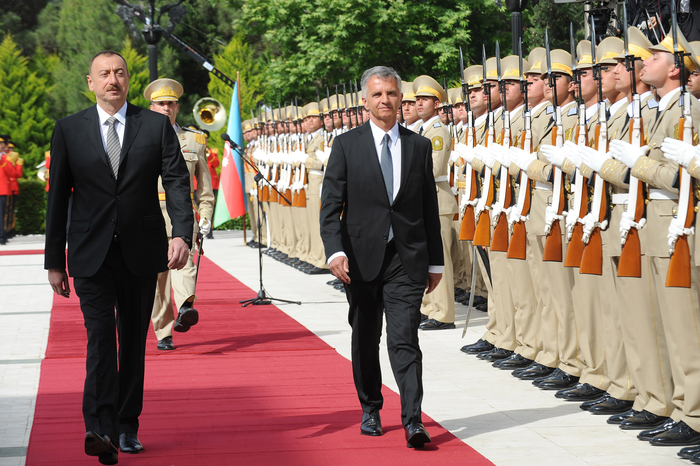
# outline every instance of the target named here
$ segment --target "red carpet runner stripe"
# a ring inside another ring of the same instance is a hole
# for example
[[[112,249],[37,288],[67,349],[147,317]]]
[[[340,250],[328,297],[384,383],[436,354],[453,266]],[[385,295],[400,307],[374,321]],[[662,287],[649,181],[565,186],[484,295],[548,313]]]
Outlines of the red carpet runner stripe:
[[[200,311],[200,323],[186,334],[175,334],[176,351],[158,352],[153,332],[149,332],[144,409],[141,419],[140,437],[146,451],[138,455],[119,454],[119,465],[256,465],[421,465],[492,465],[489,461],[425,415],[424,421],[434,441],[423,451],[406,448],[400,417],[399,396],[384,386],[385,404],[382,414],[386,434],[380,438],[359,435],[361,412],[352,381],[350,362],[300,324],[274,306],[240,307],[238,300],[253,297],[255,293],[205,257],[200,272],[197,307]],[[84,428],[81,411],[86,335],[77,297],[73,294],[70,299],[54,298],[46,357],[43,361],[34,419],[27,455],[26,465],[98,465],[97,458],[83,454]]]

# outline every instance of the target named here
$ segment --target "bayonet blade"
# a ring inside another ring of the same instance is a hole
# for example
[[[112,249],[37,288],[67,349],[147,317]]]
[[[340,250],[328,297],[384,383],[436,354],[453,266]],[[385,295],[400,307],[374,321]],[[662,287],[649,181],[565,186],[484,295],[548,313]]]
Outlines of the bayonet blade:
[[[596,36],[594,19],[592,15],[591,15],[590,19],[591,23],[591,48],[592,62],[594,66],[596,63]]]
[[[546,51],[547,71],[547,75],[551,74],[552,69],[551,68],[551,57],[549,41],[548,33],[548,29],[546,29],[545,32],[545,47]]]
[[[576,48],[574,38],[573,28],[573,24],[571,21],[570,26],[570,48],[571,52],[572,70],[576,72],[577,66],[577,59]]]
[[[623,26],[624,52],[625,56],[629,56],[629,39],[627,17],[627,13],[626,2],[622,2],[623,16]]]
[[[486,56],[485,47],[482,43],[482,65],[483,71],[482,69],[483,75],[483,85],[487,84],[486,83],[487,74],[486,67]]]
[[[519,77],[521,81],[523,80],[524,72],[523,60],[522,43],[522,37],[520,37],[519,40],[518,54],[519,58]]]
[[[678,47],[678,25],[677,20],[676,3],[675,1],[671,1],[672,29],[672,36],[674,52],[678,52],[679,48]]]
[[[462,86],[466,85],[465,84],[464,68],[463,53],[461,46],[459,48],[459,58],[460,74],[460,78]]]
[[[495,51],[496,57],[497,77],[497,78],[500,83],[501,79],[501,67],[500,48],[499,43],[500,42],[496,41],[496,53]]]

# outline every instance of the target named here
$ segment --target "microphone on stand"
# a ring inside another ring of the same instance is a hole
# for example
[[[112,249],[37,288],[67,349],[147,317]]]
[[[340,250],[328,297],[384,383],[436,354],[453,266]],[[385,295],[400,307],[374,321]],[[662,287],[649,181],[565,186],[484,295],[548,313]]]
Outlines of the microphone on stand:
[[[242,150],[242,149],[237,143],[232,140],[231,139],[227,133],[223,133],[221,136],[221,137],[224,141],[229,142],[232,147],[232,148],[240,150]]]

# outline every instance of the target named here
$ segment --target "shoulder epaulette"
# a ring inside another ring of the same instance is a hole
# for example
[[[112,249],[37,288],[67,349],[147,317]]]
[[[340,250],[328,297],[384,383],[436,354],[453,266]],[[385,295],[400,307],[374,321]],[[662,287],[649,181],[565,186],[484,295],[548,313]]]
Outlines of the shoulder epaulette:
[[[205,133],[199,130],[194,129],[187,127],[181,127],[183,130],[194,133],[194,138],[197,143],[202,145],[206,145],[206,142],[207,138]]]
[[[579,109],[575,106],[568,111],[567,116],[571,116],[577,114],[578,110]]]
[[[443,125],[439,122],[435,122],[437,123],[434,123],[433,128],[439,128]]]
[[[655,99],[651,98],[647,100],[647,107],[651,109],[654,108],[658,108],[659,106],[659,104]]]
[[[554,106],[547,106],[546,110],[546,114],[548,114],[548,115],[553,113],[554,111]]]

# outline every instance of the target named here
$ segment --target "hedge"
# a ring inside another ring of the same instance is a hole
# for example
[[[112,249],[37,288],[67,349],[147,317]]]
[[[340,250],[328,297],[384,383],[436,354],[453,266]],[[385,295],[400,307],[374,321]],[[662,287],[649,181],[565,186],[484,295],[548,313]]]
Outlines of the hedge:
[[[21,193],[17,196],[16,213],[16,231],[18,235],[41,234],[45,234],[45,223],[47,198],[45,189],[46,183],[37,179],[17,179]]]

